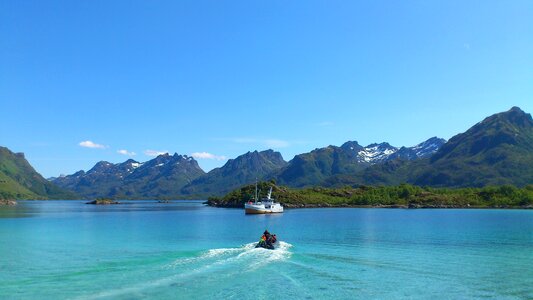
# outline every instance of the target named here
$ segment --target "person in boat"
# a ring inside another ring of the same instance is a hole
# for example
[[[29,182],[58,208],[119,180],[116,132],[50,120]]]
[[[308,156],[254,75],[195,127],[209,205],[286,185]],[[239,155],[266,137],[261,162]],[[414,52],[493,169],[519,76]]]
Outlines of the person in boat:
[[[257,245],[256,244],[256,248],[260,247],[264,248],[267,248],[268,244],[267,246],[267,240],[265,235],[263,234],[260,239]]]
[[[257,247],[255,248],[260,247],[268,249],[274,249],[274,248],[273,244],[276,242],[276,238],[275,235],[271,235],[268,231],[269,230],[265,230],[260,240],[256,246]]]
[[[262,239],[264,238],[264,240],[268,246],[270,243],[271,236],[270,233],[267,231],[269,230],[265,230],[263,234]]]

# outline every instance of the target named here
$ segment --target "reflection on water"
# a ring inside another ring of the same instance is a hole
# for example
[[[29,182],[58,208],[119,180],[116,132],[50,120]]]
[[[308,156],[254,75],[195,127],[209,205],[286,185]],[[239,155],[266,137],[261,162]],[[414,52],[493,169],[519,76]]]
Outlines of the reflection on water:
[[[30,201],[18,201],[18,204],[13,206],[0,206],[0,218],[16,218],[31,217],[33,213],[37,212],[37,210],[35,206],[28,205],[26,204]]]
[[[193,211],[203,208],[205,200],[177,200],[166,202],[159,202],[155,200],[121,200],[120,204],[110,205],[96,205],[86,204],[87,200],[42,200],[38,201],[24,200],[20,200],[17,205],[11,206],[0,206],[0,218],[17,218],[34,217],[43,214],[49,215],[52,214],[61,214],[107,212],[138,212],[161,211]]]

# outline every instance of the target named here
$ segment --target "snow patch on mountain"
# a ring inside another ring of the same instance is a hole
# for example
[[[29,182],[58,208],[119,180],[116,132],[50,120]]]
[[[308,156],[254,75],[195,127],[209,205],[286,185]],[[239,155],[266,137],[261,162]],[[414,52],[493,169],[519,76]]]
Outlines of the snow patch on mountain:
[[[380,144],[372,144],[368,146],[363,148],[363,149],[357,152],[357,157],[360,162],[372,163],[371,164],[387,160],[389,156],[398,151],[398,148],[392,146],[387,143],[382,143]]]
[[[413,147],[412,146],[412,150],[416,153],[416,155],[420,157],[427,156],[428,154],[432,154],[436,152],[445,142],[445,140],[436,138],[432,138],[428,140]]]
[[[386,142],[378,144],[377,143],[371,144],[365,147],[357,146],[355,148],[356,142],[347,142],[342,147],[344,150],[353,152],[357,161],[361,163],[375,164],[394,159],[400,159],[411,160],[419,158],[427,157],[435,153],[446,141],[446,140],[434,137],[412,147],[402,147],[400,148],[392,146]]]

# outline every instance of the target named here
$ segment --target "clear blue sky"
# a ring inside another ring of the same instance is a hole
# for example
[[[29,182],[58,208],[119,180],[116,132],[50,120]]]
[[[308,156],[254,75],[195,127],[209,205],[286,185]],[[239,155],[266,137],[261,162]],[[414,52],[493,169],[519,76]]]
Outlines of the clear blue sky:
[[[385,141],[397,146],[411,146],[433,136],[448,138],[465,130],[488,115],[517,106],[533,114],[533,1],[144,1],[0,1],[0,145],[25,154],[32,165],[45,177],[89,169],[98,161],[122,162],[129,157],[116,151],[136,152],[133,158],[141,162],[153,158],[147,154],[162,151],[183,154],[208,152],[198,163],[206,170],[224,164],[224,158],[233,158],[248,151],[272,148],[281,152],[286,160],[315,148],[356,140],[362,145]]]

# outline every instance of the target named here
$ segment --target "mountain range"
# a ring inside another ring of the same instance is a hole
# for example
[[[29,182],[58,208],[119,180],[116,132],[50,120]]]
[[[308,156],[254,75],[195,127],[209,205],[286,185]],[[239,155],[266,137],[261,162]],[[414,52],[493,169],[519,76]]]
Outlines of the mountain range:
[[[194,158],[176,153],[174,155],[162,154],[151,160],[143,163],[130,159],[122,163],[115,164],[105,161],[98,162],[93,168],[86,172],[80,171],[68,176],[60,176],[52,181],[59,186],[68,189],[84,197],[90,198],[103,197],[140,199],[138,198],[179,198],[182,194],[181,189],[197,178],[205,174]]]
[[[403,159],[410,160],[429,156],[446,141],[433,137],[430,140],[413,147],[394,147],[386,143],[374,144],[364,147],[353,141],[348,142],[340,147],[330,146],[299,155],[289,162],[285,161],[280,153],[270,150],[249,152],[228,161],[220,168],[216,168],[207,173],[202,172],[194,158],[177,154],[172,155],[164,154],[144,163],[131,160],[117,164],[104,161],[98,162],[89,172],[80,171],[71,175],[54,178],[53,182],[59,186],[88,198],[106,197],[119,198],[200,198],[212,195],[222,195],[243,185],[252,183],[256,180],[275,179],[284,184],[292,186],[320,185],[329,175],[346,174],[392,159]]]
[[[512,107],[509,111],[489,116],[466,131],[453,137],[428,158],[419,160],[391,160],[382,164],[378,164],[344,178],[330,181],[334,185],[342,181],[346,184],[383,185],[394,185],[402,183],[409,183],[422,186],[445,187],[481,187],[491,185],[503,185],[507,184],[521,186],[533,183],[533,120],[531,116],[517,107]]]
[[[355,174],[373,165],[380,164],[393,160],[403,160],[408,161],[420,159],[431,156],[447,141],[434,137],[413,147],[394,147],[387,143],[372,144],[365,147],[361,146],[355,141],[351,141],[344,143],[341,147],[332,146],[316,149],[308,153],[301,154],[296,156],[288,163],[287,167],[281,169],[273,176],[279,183],[293,187],[302,187],[314,185],[324,185],[325,181],[333,176]]]
[[[103,161],[96,164],[92,169],[52,179],[54,188],[68,190],[86,198],[104,197],[125,198],[201,198],[213,195],[222,195],[234,189],[257,180],[274,180],[279,184],[292,187],[325,186],[395,185],[402,183],[440,187],[475,187],[508,184],[520,186],[533,183],[533,122],[531,115],[514,106],[508,111],[489,116],[466,131],[453,137],[448,141],[435,137],[412,147],[394,147],[387,143],[373,144],[362,146],[355,141],[349,141],[340,146],[329,146],[298,155],[286,163],[281,154],[272,150],[248,152],[234,159],[228,160],[225,165],[205,173],[194,158],[177,154],[165,154],[143,163],[131,159],[117,164]],[[27,192],[18,195],[36,196]],[[11,155],[14,160],[18,155]]]

